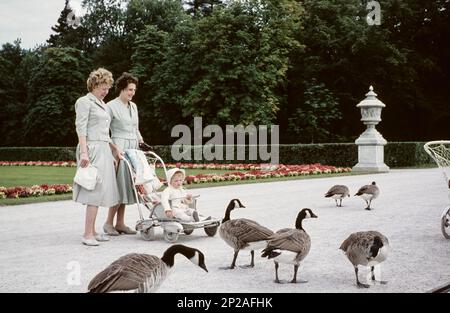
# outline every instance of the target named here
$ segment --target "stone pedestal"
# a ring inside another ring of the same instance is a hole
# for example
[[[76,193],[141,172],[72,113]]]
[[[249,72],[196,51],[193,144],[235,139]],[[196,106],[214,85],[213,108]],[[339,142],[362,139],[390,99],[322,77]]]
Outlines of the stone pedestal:
[[[375,128],[374,125],[370,125],[366,130],[355,142],[358,146],[358,163],[353,167],[353,171],[358,172],[388,172],[389,168],[384,162],[384,146],[388,143],[382,136]]]
[[[381,109],[386,106],[381,101],[376,98],[376,93],[372,92],[374,87],[370,86],[370,91],[366,94],[366,98],[357,105],[357,107],[361,108],[362,121],[367,127],[367,128],[354,143],[358,146],[358,163],[353,167],[353,171],[358,172],[389,172],[389,167],[384,162],[384,146],[388,143],[376,129],[375,127],[381,120]]]

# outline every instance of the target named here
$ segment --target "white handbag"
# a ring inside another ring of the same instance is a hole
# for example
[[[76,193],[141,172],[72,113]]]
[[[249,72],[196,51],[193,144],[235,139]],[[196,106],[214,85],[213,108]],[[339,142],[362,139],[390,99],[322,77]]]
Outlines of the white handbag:
[[[98,174],[98,169],[91,165],[86,166],[88,167],[80,167],[77,169],[76,174],[74,178],[74,182],[86,189],[89,190],[94,190],[97,183],[99,183],[102,181]]]

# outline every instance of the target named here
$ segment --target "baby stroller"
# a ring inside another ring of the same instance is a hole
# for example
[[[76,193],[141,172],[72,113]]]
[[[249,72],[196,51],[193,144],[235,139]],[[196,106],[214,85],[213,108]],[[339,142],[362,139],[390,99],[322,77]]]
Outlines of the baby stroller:
[[[444,175],[446,187],[448,188],[449,196],[450,199],[450,141],[443,140],[441,141],[435,141],[427,142],[424,146],[425,151],[429,154],[439,167],[442,171]],[[441,217],[441,230],[443,234],[446,239],[450,239],[450,206],[447,206],[443,211]]]
[[[160,226],[163,230],[163,234],[166,241],[172,243],[177,241],[180,234],[191,235],[196,228],[203,228],[206,234],[211,237],[216,235],[221,219],[213,218],[206,219],[200,214],[200,222],[193,222],[183,221],[176,218],[168,218],[165,213],[162,205],[159,200],[161,195],[156,190],[162,185],[158,184],[159,180],[155,172],[156,163],[160,162],[164,170],[165,176],[167,181],[167,170],[164,161],[155,153],[151,151],[145,151],[144,153],[147,159],[148,164],[153,170],[154,174],[154,178],[157,182],[151,182],[144,185],[133,185],[133,191],[137,200],[137,205],[140,217],[136,224],[135,229],[140,232],[141,238],[148,241],[156,238],[155,233],[155,229]],[[129,160],[125,156],[124,161],[132,177],[134,173],[133,168]],[[141,207],[143,205],[150,211],[149,218],[145,219]],[[194,196],[191,207],[196,210],[197,200],[198,196]]]

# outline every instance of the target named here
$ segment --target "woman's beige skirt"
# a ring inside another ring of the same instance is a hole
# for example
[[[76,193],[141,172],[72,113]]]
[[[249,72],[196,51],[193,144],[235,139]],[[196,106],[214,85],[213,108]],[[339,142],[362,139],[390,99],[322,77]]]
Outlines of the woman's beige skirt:
[[[116,175],[119,195],[119,203],[128,204],[132,204],[137,203],[133,188],[133,181],[127,166],[124,161],[120,160],[119,163]],[[127,149],[138,149],[138,141],[120,138],[112,138],[113,142],[123,151]]]
[[[80,203],[89,205],[105,207],[111,207],[119,203],[119,197],[114,165],[114,159],[108,142],[102,141],[87,141],[88,155],[90,163],[98,169],[98,174],[101,178],[101,182],[98,182],[94,190],[88,190],[75,183],[73,185],[73,200]],[[78,168],[80,165],[80,148],[78,144],[76,152],[77,162]]]

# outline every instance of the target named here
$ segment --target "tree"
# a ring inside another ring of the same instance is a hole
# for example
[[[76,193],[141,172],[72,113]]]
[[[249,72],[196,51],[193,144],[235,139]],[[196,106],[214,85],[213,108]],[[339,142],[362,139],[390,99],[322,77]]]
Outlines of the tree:
[[[342,118],[338,106],[337,98],[335,100],[333,93],[328,90],[323,83],[317,83],[314,79],[307,84],[303,97],[300,99],[294,116],[289,119],[289,126],[292,131],[300,142],[306,142],[311,143],[325,141],[331,142],[336,139],[331,130],[333,123]]]
[[[8,43],[3,45],[0,51],[0,106],[3,108],[0,111],[0,131],[2,138],[0,145],[5,146],[12,145],[16,146],[21,145],[23,136],[22,130],[23,126],[22,120],[26,112],[27,89],[28,77],[24,70],[25,63],[28,69],[34,68],[35,63],[29,62],[30,56],[34,52],[27,52],[20,47],[20,40],[16,40],[13,44]]]
[[[170,34],[167,43],[166,60],[157,67],[152,78],[153,84],[159,86],[153,100],[156,114],[164,129],[168,130],[177,123],[190,123],[192,116],[201,116],[210,123],[222,125],[229,124],[259,124],[270,125],[274,122],[277,111],[284,100],[284,87],[286,83],[286,73],[289,66],[289,54],[300,48],[300,44],[293,36],[293,31],[298,27],[302,14],[301,5],[292,1],[248,1],[231,3],[226,7],[220,7],[214,10],[211,15],[178,24],[174,32]]]
[[[77,141],[74,124],[74,116],[75,118],[74,105],[76,99],[86,92],[86,78],[89,74],[90,68],[88,61],[81,51],[71,48],[48,48],[45,51],[39,63],[39,65],[32,74],[30,81],[28,108],[28,112],[25,118],[25,127],[24,132],[29,144],[36,146],[60,146],[75,145]]]
[[[285,120],[295,113],[299,104],[297,100],[302,98],[308,82],[314,78],[319,83],[323,83],[339,102],[338,110],[342,113],[345,123],[341,123],[337,129],[339,135],[348,140],[354,140],[360,130],[354,130],[354,125],[359,125],[360,116],[359,112],[355,107],[358,102],[362,100],[370,85],[374,85],[376,91],[389,106],[384,112],[383,122],[379,127],[387,138],[394,136],[394,128],[390,129],[386,121],[389,117],[388,112],[394,112],[394,119],[400,115],[397,109],[404,110],[404,104],[413,93],[413,83],[417,75],[413,67],[408,64],[408,59],[411,51],[391,40],[392,30],[384,26],[384,18],[381,26],[369,26],[366,20],[367,12],[359,0],[348,1],[328,0],[305,0],[303,3],[307,12],[303,30],[298,35],[299,40],[306,45],[303,52],[291,58],[293,65],[289,75],[290,79],[289,90],[289,104],[284,113]],[[399,123],[392,120],[388,123],[394,127]],[[290,141],[298,142],[297,137],[290,137]],[[412,116],[412,111],[408,111],[408,115]],[[387,14],[383,9],[383,17]]]
[[[187,1],[183,1],[185,6],[187,7],[187,8],[186,12],[195,16],[202,15],[208,15],[212,13],[215,7],[219,6],[224,2],[220,0],[189,0]]]
[[[89,32],[91,42],[94,47],[99,47],[105,40],[121,38],[125,33],[125,11],[127,0],[83,0],[82,4],[87,12],[83,19],[83,24]]]
[[[55,33],[50,35],[50,37],[47,41],[50,47],[72,47],[84,51],[90,51],[92,47],[89,41],[89,35],[88,31],[84,25],[81,17],[75,15],[78,13],[71,8],[69,0],[65,0],[65,6],[61,13],[56,25],[51,28]],[[69,17],[73,17],[71,21]]]

